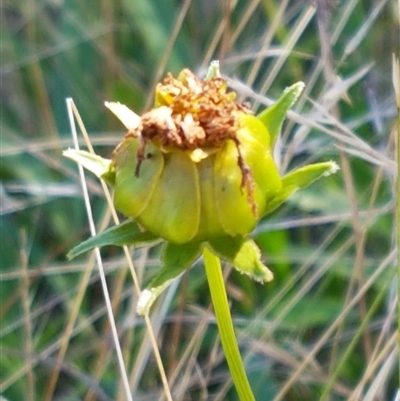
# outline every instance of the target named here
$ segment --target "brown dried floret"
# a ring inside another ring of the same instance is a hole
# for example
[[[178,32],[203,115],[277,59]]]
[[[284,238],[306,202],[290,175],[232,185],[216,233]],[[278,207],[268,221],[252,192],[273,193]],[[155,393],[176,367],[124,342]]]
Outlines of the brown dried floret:
[[[218,148],[225,139],[234,139],[239,126],[237,115],[238,111],[242,111],[243,107],[234,102],[235,94],[226,92],[226,81],[219,77],[215,77],[201,82],[190,70],[184,70],[180,75],[180,79],[176,79],[169,73],[164,80],[157,88],[165,104],[146,113],[142,117],[141,123],[131,134],[145,141],[150,140],[155,140],[165,148],[176,147],[185,150],[192,150],[198,148]]]

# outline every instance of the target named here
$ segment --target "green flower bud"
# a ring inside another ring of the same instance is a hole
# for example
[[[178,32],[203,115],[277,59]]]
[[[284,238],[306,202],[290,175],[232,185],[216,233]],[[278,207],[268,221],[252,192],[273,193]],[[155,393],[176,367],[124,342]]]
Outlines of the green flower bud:
[[[157,296],[169,282],[192,264],[200,254],[203,246],[207,246],[219,256],[230,262],[241,272],[260,282],[270,281],[274,276],[261,261],[260,251],[249,236],[261,217],[275,209],[297,190],[304,188],[319,178],[336,172],[339,168],[333,161],[304,166],[281,177],[272,156],[273,147],[287,112],[303,90],[304,84],[300,82],[286,89],[275,104],[255,117],[245,106],[235,102],[235,93],[227,91],[227,82],[220,76],[217,62],[213,62],[205,80],[201,81],[186,68],[175,78],[170,74],[156,87],[154,108],[140,117],[121,103],[105,102],[107,106],[122,122],[129,131],[114,151],[111,160],[83,151],[68,149],[64,155],[78,162],[114,187],[114,202],[116,209],[133,220],[107,230],[75,247],[69,254],[71,258],[94,247],[108,244],[123,245],[153,242],[160,238],[166,240],[163,256],[163,266],[143,293],[139,303],[139,313],[146,314]]]
[[[265,125],[247,109],[235,101],[235,93],[227,91],[226,81],[217,75],[201,82],[190,70],[183,70],[176,79],[169,74],[156,90],[156,107],[143,115],[134,128],[130,129],[121,143],[114,152],[111,165],[115,172],[115,206],[120,212],[134,219],[147,230],[173,243],[184,243],[195,240],[202,241],[221,236],[244,236],[250,233],[267,209],[267,204],[282,190],[282,181],[271,155],[270,136]],[[111,110],[121,117],[114,105]],[[122,117],[126,126],[133,126]]]

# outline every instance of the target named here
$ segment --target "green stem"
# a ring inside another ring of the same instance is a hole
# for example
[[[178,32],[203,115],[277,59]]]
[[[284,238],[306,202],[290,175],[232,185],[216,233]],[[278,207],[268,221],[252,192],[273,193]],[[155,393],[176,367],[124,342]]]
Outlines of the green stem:
[[[241,401],[255,401],[255,399],[248,381],[240,354],[237,342],[235,335],[222,273],[220,259],[215,255],[206,247],[204,247],[203,254],[206,273],[219,331],[222,345],[232,377],[235,386]]]

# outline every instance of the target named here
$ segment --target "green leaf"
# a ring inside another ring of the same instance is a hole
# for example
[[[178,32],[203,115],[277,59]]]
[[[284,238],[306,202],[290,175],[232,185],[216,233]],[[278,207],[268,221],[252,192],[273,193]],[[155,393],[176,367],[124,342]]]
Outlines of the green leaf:
[[[74,149],[71,148],[63,151],[63,155],[68,158],[80,164],[85,168],[90,171],[98,177],[102,178],[108,182],[113,186],[115,179],[115,173],[111,164],[111,160],[102,158],[101,156],[86,151]]]
[[[335,162],[331,161],[330,162],[326,162],[311,164],[297,169],[289,173],[282,178],[282,190],[268,203],[266,213],[270,213],[283,203],[283,202],[297,190],[305,188],[317,180],[325,176],[328,176],[335,173],[339,170],[339,166]]]
[[[230,262],[239,272],[247,275],[254,280],[261,282],[267,282],[273,280],[273,273],[261,262],[261,252],[253,240],[240,237],[221,237],[221,238],[210,240],[209,244],[215,253],[221,258]]]
[[[67,258],[70,260],[83,253],[98,247],[113,245],[117,246],[132,245],[139,245],[157,241],[159,238],[148,232],[142,231],[135,221],[128,220],[118,226],[114,226],[109,228],[97,235],[86,240],[75,247],[67,254]]]
[[[147,315],[152,305],[160,294],[167,286],[170,282],[193,264],[199,256],[201,252],[201,245],[197,242],[191,242],[183,244],[166,243],[162,260],[163,262],[163,266],[161,270],[153,279],[147,287],[141,294],[138,301],[137,311],[140,316]]]
[[[271,144],[273,148],[273,146],[279,134],[284,120],[286,116],[287,112],[290,108],[296,101],[300,95],[303,90],[305,86],[303,82],[297,82],[297,83],[285,89],[281,97],[271,106],[257,115],[257,118],[260,119],[267,128],[270,134],[271,138]]]

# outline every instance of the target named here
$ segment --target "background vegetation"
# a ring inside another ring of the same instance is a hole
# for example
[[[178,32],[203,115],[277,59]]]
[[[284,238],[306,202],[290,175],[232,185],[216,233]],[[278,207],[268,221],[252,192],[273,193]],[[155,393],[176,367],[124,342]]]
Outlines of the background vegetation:
[[[3,397],[8,400],[125,400],[96,265],[90,254],[74,262],[66,262],[66,251],[90,235],[76,165],[60,156],[72,143],[64,98],[73,97],[98,153],[108,156],[123,134],[120,123],[103,108],[103,100],[118,100],[141,112],[151,106],[153,85],[168,71],[176,73],[185,66],[203,74],[211,59],[219,59],[232,87],[257,110],[271,103],[286,86],[303,79],[307,88],[284,127],[280,150],[281,170],[285,171],[309,161],[337,160],[342,172],[310,187],[261,223],[254,235],[275,275],[275,281],[262,287],[226,268],[228,293],[243,356],[257,400],[363,400],[376,401],[399,400],[395,313],[397,298],[395,274],[395,113],[391,58],[399,48],[398,3],[386,0],[287,1],[133,0],[50,0],[6,1],[1,2],[1,230],[0,253],[1,272],[0,383]],[[201,261],[168,290],[153,310],[151,318],[174,400],[236,400],[219,341]],[[121,250],[107,247],[103,254],[109,287],[134,400],[162,400],[163,388],[143,320],[135,315],[137,296]],[[133,250],[135,266],[142,282],[147,283],[159,266],[158,248]],[[97,179],[87,176],[98,231],[110,224],[110,214]],[[65,349],[58,378],[54,372],[61,348]]]

